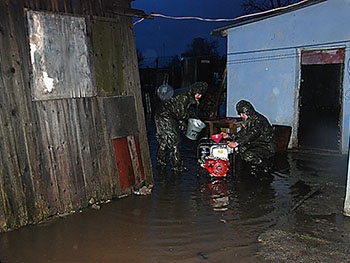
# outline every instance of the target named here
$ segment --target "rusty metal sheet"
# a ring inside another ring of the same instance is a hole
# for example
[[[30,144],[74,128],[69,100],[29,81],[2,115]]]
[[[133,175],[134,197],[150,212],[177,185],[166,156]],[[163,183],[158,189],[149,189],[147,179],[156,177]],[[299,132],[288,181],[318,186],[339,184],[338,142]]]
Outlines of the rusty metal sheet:
[[[58,14],[32,11],[27,11],[31,63],[33,76],[32,81],[32,96],[35,101],[54,99],[90,97],[94,95],[94,87],[92,83],[92,76],[90,64],[89,50],[87,43],[87,34],[85,18]]]
[[[119,182],[120,184],[121,190],[124,190],[131,187],[135,185],[135,173],[133,169],[132,161],[130,155],[127,139],[127,137],[123,137],[125,138],[113,139],[114,148],[117,165]]]
[[[131,135],[138,136],[138,130],[136,114],[135,105],[135,101],[133,96],[118,96],[116,97],[104,97],[104,108],[106,116],[107,126],[107,130],[108,134],[111,139],[126,137],[126,136]]]
[[[306,65],[325,64],[336,64],[343,63],[344,61],[344,49],[327,49],[323,50],[312,50],[302,51],[302,55],[301,62],[302,65]]]

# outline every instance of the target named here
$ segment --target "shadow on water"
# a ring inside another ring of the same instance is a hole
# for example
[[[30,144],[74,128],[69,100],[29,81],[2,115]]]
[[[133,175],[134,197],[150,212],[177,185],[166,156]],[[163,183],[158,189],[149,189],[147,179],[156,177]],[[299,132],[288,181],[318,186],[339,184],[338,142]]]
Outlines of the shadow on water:
[[[292,228],[297,220],[290,211],[296,198],[303,194],[308,186],[301,181],[291,186],[288,179],[291,172],[297,173],[300,165],[290,159],[288,154],[279,155],[275,165],[278,170],[265,180],[248,175],[245,171],[228,174],[224,179],[210,178],[205,171],[198,169],[196,151],[197,143],[184,138],[181,152],[188,171],[181,173],[172,173],[170,169],[157,170],[154,159],[157,146],[155,139],[153,123],[149,122],[148,126],[150,151],[153,159],[155,182],[152,194],[145,196],[131,196],[104,204],[100,210],[88,209],[66,217],[54,219],[42,224],[0,234],[0,263],[9,263],[72,262],[76,263],[103,262],[264,262],[257,254],[257,236],[272,227]]]

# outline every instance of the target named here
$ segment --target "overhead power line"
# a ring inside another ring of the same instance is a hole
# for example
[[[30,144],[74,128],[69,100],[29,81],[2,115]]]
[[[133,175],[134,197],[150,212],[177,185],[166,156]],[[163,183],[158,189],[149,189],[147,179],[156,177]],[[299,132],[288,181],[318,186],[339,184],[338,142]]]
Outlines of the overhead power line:
[[[231,22],[242,19],[251,17],[265,14],[279,10],[281,10],[292,7],[293,6],[299,5],[305,2],[307,2],[310,0],[302,0],[302,1],[286,6],[276,8],[256,13],[249,14],[240,16],[233,18],[206,18],[194,16],[173,16],[156,13],[152,13],[146,17],[149,18],[160,17],[163,18],[177,20],[197,20],[207,22]],[[142,21],[146,18],[142,18],[134,22],[134,26]]]
[[[227,22],[236,20],[239,18],[206,18],[191,16],[179,16],[181,17],[172,16],[161,14],[151,13],[151,16],[155,17],[159,17],[176,20],[196,20],[208,22]]]

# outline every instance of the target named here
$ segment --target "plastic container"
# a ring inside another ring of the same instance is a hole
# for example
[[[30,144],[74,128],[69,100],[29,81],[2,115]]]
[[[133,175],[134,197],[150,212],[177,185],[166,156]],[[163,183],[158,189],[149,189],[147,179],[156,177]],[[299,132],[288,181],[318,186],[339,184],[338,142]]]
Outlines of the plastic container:
[[[193,140],[197,140],[199,135],[204,128],[206,127],[205,123],[198,119],[190,118],[188,121],[188,125],[187,129],[186,134],[185,134],[188,139]]]
[[[222,134],[218,133],[219,134],[215,134],[211,135],[211,138],[214,142],[219,143],[221,140],[223,136]]]

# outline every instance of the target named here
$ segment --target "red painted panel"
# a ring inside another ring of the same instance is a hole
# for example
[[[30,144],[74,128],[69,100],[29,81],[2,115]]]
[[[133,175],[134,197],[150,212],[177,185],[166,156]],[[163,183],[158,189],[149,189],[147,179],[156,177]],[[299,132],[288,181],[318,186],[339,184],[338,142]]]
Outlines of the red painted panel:
[[[144,169],[142,161],[140,147],[139,140],[135,139],[135,143],[138,157],[139,164],[141,176],[141,180],[144,181],[145,179]]]
[[[118,173],[120,185],[122,190],[129,188],[135,185],[135,180],[133,168],[131,158],[129,152],[128,143],[126,137],[122,138],[116,139],[113,139],[114,147],[115,154],[116,158]]]
[[[343,63],[344,61],[344,49],[329,49],[325,50],[316,50],[302,51],[302,55],[301,62],[302,65],[306,65],[325,64],[336,64]]]

